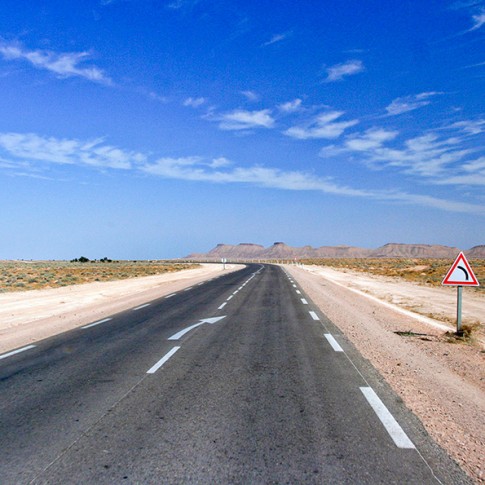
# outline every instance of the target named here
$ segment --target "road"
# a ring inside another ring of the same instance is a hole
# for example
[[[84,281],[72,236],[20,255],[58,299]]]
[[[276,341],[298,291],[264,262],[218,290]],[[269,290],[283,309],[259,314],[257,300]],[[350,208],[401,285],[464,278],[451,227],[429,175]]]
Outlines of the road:
[[[37,483],[381,483],[469,483],[466,477],[433,441],[382,379],[279,266],[250,265],[242,269],[63,334],[39,342],[34,346],[0,356],[0,473],[2,484]]]

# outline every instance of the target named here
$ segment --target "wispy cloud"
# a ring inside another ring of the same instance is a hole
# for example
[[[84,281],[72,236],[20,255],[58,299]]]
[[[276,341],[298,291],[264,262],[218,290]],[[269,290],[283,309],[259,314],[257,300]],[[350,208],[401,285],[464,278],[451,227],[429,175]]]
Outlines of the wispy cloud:
[[[298,98],[291,101],[286,102],[279,105],[278,104],[278,109],[283,112],[288,113],[296,112],[300,110],[301,108],[302,100]]]
[[[271,115],[271,110],[267,109],[257,111],[237,110],[220,115],[217,119],[220,121],[219,128],[223,130],[248,130],[256,128],[271,128],[274,124],[275,120]]]
[[[431,102],[430,98],[434,96],[444,94],[441,92],[423,92],[423,93],[401,97],[395,99],[385,108],[389,115],[392,116],[398,115],[407,112],[412,111],[430,104]]]
[[[481,28],[485,23],[485,8],[483,8],[476,14],[472,15],[472,19],[473,23],[472,27],[469,30],[469,32],[477,30]]]
[[[132,169],[135,165],[146,162],[146,156],[136,152],[125,151],[113,146],[104,144],[103,139],[84,141],[73,139],[62,139],[51,137],[44,137],[31,133],[24,134],[16,133],[0,133],[0,150],[12,157],[25,163],[36,162],[44,162],[48,164],[58,164],[81,165],[99,168]]]
[[[251,102],[255,102],[259,100],[260,98],[260,97],[256,92],[249,90],[245,90],[240,92],[247,100]]]
[[[135,173],[180,180],[224,184],[242,184],[274,189],[297,191],[315,191],[330,195],[381,201],[387,201],[436,208],[447,211],[485,215],[485,207],[464,202],[456,202],[427,195],[413,194],[397,190],[384,190],[362,189],[340,184],[330,177],[322,177],[310,172],[298,171],[289,171],[261,165],[241,166],[223,157],[209,158],[198,156],[190,156],[178,158],[164,157],[151,161],[146,154],[121,149],[104,143],[102,139],[84,141],[75,139],[61,139],[34,134],[0,133],[0,168],[13,175],[46,178],[41,165],[75,165],[87,168],[129,170]],[[389,132],[375,130],[362,136],[374,141],[373,146],[378,147],[395,136]],[[482,170],[482,178],[485,184],[485,161],[482,157],[468,163],[465,169],[470,177],[475,170]]]
[[[365,70],[364,63],[360,60],[356,60],[354,59],[329,67],[326,70],[327,76],[324,82],[334,82],[343,80],[343,78],[348,76],[355,75]]]
[[[302,126],[295,126],[291,127],[284,132],[284,134],[293,138],[304,140],[309,139],[331,139],[338,138],[346,129],[358,124],[358,120],[340,121],[336,121],[345,113],[340,111],[331,111],[319,115],[310,122]]]
[[[197,108],[201,106],[207,102],[206,98],[202,97],[194,98],[190,97],[186,99],[185,99],[183,103],[183,105],[188,107]]]
[[[262,44],[261,43],[261,47],[265,47],[271,45],[281,42],[288,38],[290,34],[291,33],[287,32],[285,33],[281,33],[273,35],[270,40],[267,41]]]
[[[63,78],[76,76],[84,78],[90,81],[107,85],[112,84],[112,80],[105,74],[103,70],[95,66],[87,67],[79,66],[92,56],[87,52],[72,52],[62,53],[45,50],[30,50],[24,49],[20,44],[2,42],[0,45],[0,53],[6,61],[23,60],[28,62],[37,69],[47,70]]]
[[[357,161],[367,163],[371,168],[382,170],[390,168],[396,169],[410,176],[426,179],[427,183],[440,183],[444,180],[450,180],[451,176],[465,173],[470,176],[470,170],[481,170],[481,159],[479,164],[472,162],[477,150],[473,145],[468,143],[468,138],[479,132],[470,129],[473,125],[467,121],[456,123],[447,128],[448,133],[444,136],[440,133],[431,131],[421,135],[403,140],[398,143],[399,132],[395,130],[389,130],[381,128],[373,128],[364,132],[347,136],[340,145],[331,145],[323,148],[320,153],[323,158],[330,158],[344,155],[347,159],[354,154]]]

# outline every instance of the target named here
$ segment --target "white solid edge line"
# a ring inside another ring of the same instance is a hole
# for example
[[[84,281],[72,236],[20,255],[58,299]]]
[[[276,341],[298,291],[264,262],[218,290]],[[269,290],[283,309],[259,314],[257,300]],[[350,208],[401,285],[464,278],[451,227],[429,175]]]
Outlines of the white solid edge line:
[[[310,316],[314,319],[312,320],[319,320],[319,318],[317,314],[313,311],[309,311]]]
[[[180,331],[168,338],[168,340],[178,340],[184,335],[193,329],[196,328],[204,323],[205,322],[200,322],[196,324],[195,324],[184,329]]]
[[[225,302],[220,306],[218,308],[219,310],[223,309],[227,304],[227,302]]]
[[[342,348],[331,334],[326,333],[324,335],[327,340],[332,347],[334,351],[339,352],[343,352],[343,350]]]
[[[177,346],[175,347],[174,347],[153,366],[146,372],[149,374],[153,374],[177,352],[180,348],[181,347]]]
[[[133,311],[136,311],[149,306],[150,304],[151,303],[147,303],[142,305],[141,305],[137,307],[133,308]]]
[[[360,387],[360,389],[383,425],[393,440],[397,447],[405,449],[415,449],[415,446],[380,399],[371,387]]]
[[[308,304],[307,300],[303,298],[301,298],[301,302],[304,304]]]
[[[95,326],[106,322],[112,320],[112,318],[107,318],[81,327],[83,329],[87,329]]]
[[[0,360],[14,355],[22,352],[36,347],[35,345],[29,345],[13,351],[0,355]]]

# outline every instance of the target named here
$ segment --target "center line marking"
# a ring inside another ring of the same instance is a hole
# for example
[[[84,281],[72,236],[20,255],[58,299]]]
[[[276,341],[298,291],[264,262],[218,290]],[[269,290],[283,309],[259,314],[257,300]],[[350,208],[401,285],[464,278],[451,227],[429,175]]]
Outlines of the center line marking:
[[[313,311],[310,311],[309,313],[313,319],[314,320],[319,320],[319,318],[317,314]]]
[[[303,298],[301,298],[301,302],[304,304],[308,304],[307,300]]]
[[[224,303],[220,306],[217,308],[220,310],[224,308],[227,304],[227,302]]]
[[[180,348],[181,347],[178,346],[174,347],[163,357],[153,366],[147,371],[148,374],[152,374],[156,372],[159,368],[173,356]]]
[[[133,311],[136,311],[149,306],[150,304],[151,303],[147,303],[145,304],[144,304],[135,308],[133,308]]]
[[[11,356],[22,352],[36,347],[35,345],[29,345],[13,351],[0,355],[0,360]]]
[[[101,320],[84,326],[80,328],[85,329],[90,328],[95,326],[106,322],[112,320],[112,318],[108,318]]]
[[[324,334],[325,337],[329,343],[332,347],[334,351],[339,352],[343,352],[343,350],[342,348],[331,334]]]
[[[391,437],[398,448],[411,449],[415,449],[415,446],[389,411],[371,387],[360,387],[361,392],[363,393],[368,402]]]
[[[227,300],[228,301],[230,301],[233,297],[235,295],[232,295],[228,297]]]

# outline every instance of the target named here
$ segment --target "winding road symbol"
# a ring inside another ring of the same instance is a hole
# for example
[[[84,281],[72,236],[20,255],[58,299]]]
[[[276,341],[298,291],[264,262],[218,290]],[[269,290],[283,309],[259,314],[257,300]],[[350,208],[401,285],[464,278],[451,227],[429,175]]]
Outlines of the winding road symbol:
[[[462,266],[461,267],[460,265],[456,267],[461,270],[465,273],[465,277],[466,281],[469,281],[469,274],[466,269]]]

